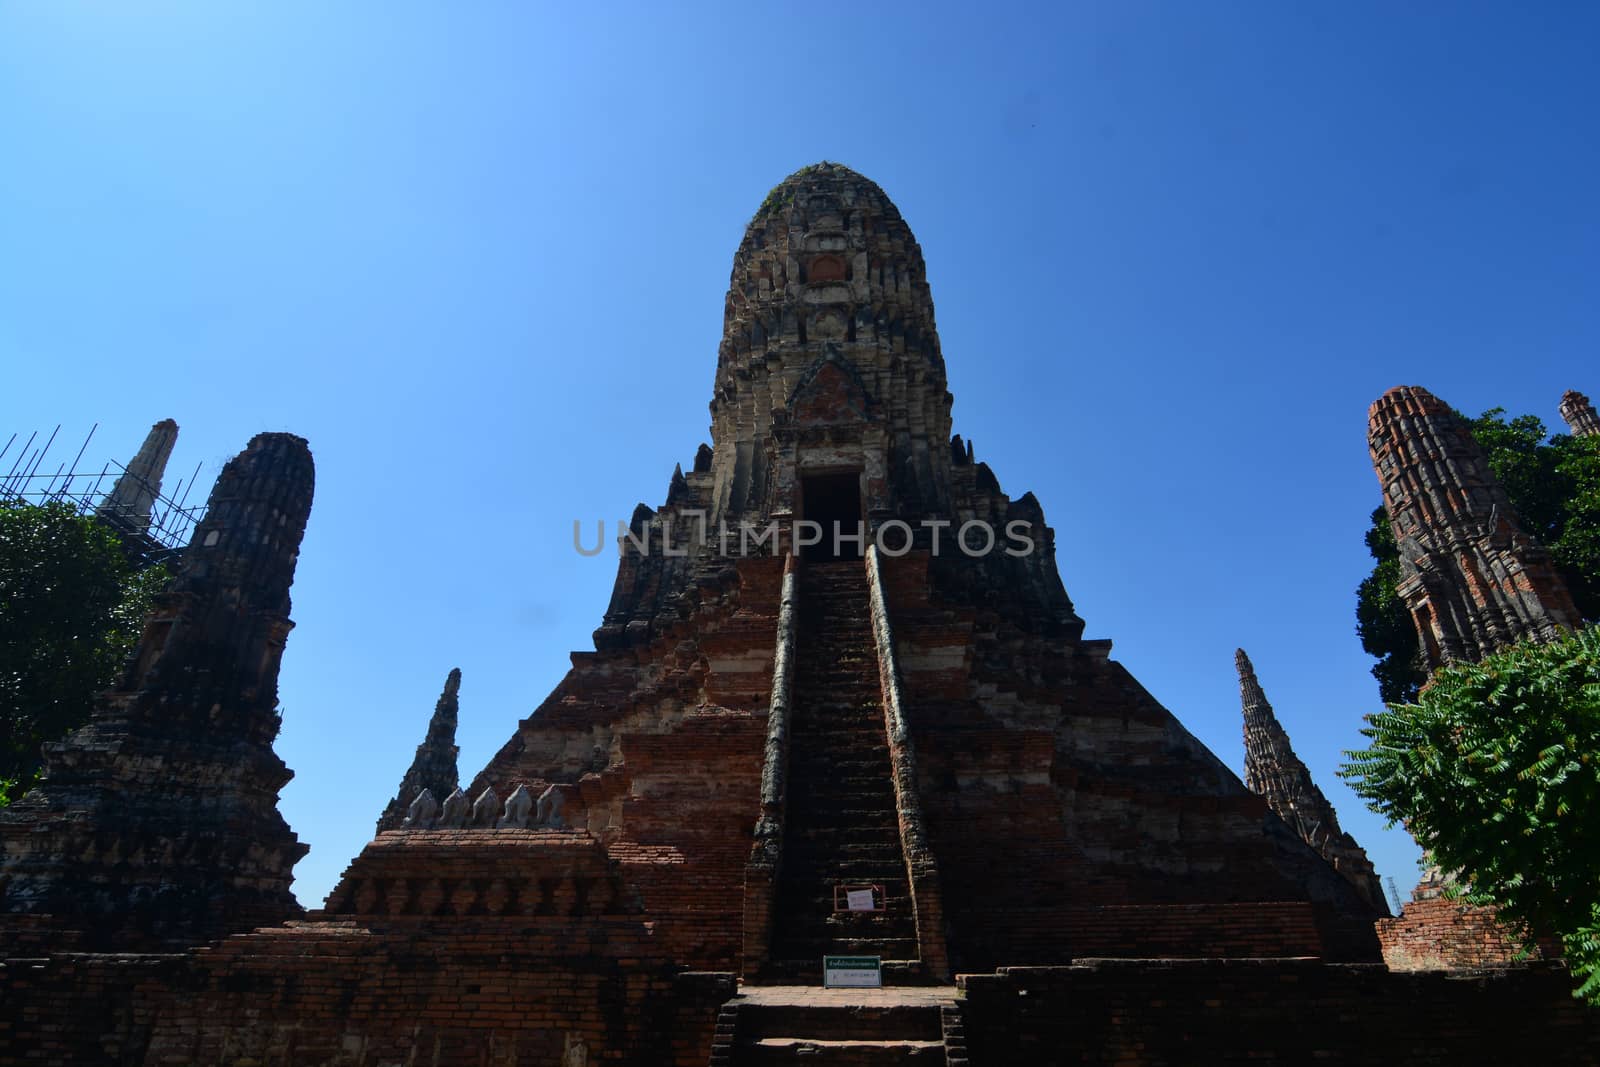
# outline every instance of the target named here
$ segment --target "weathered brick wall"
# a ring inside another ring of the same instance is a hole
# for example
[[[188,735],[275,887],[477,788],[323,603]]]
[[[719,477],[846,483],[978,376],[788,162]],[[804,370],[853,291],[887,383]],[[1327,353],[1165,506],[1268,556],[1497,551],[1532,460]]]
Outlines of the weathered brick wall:
[[[1031,615],[1009,616],[940,561],[919,551],[883,564],[917,758],[923,811],[940,870],[953,962],[962,971],[1020,963],[1048,963],[1090,954],[1152,956],[1265,955],[1377,960],[1371,910],[1349,883],[1300,839],[1109,656],[1108,642],[1080,641]],[[1252,928],[1250,906],[1262,920]]]
[[[1283,960],[1200,960],[1163,962],[1087,961],[1072,967],[1009,968],[997,974],[964,976],[963,1018],[973,1067],[1045,1066],[1055,1064],[1181,1065],[1223,1063],[1405,1063],[1409,1065],[1512,1064],[1591,1064],[1600,1061],[1600,1012],[1574,1001],[1567,972],[1552,967],[1471,974],[1392,973],[1377,965],[1335,965]]]
[[[1439,897],[1407,903],[1398,918],[1381,920],[1376,925],[1385,963],[1394,970],[1470,968],[1500,966],[1543,955],[1555,955],[1554,945],[1533,948],[1532,953],[1524,953],[1521,942],[1498,922],[1492,909],[1474,907]]]
[[[743,712],[707,710],[682,723],[672,733],[624,735],[619,744],[631,786],[621,805],[621,831],[607,846],[625,881],[637,890],[646,916],[657,922],[658,934],[672,957],[685,967],[703,970],[738,970],[742,941],[744,870],[760,805],[760,779],[766,720]]]
[[[0,1064],[89,1064],[127,1067],[142,1064],[161,1002],[189,982],[193,960],[191,956],[122,954],[117,956],[64,954],[50,958],[8,959],[0,964]]]
[[[239,937],[187,957],[65,955],[48,961],[8,961],[4,966],[5,993],[0,1003],[0,1064],[192,1064],[267,1067],[375,1067],[400,1063],[471,1067],[609,1062],[680,1067],[707,1062],[717,1007],[733,993],[732,975],[681,975],[655,951],[648,929],[634,920],[527,918],[514,923],[464,920],[445,930],[374,930],[351,923],[305,923]]]
[[[717,737],[731,750],[748,750],[748,716],[726,715],[695,728],[652,736],[633,761],[646,786],[625,801],[653,808],[630,822],[635,836],[606,843],[584,829],[472,829],[384,832],[357,857],[317,920],[255,931],[183,957],[66,956],[7,964],[0,1062],[99,1063],[268,1064],[364,1067],[402,1063],[491,1065],[608,1063],[704,1064],[717,1008],[732,992],[732,976],[678,977],[694,960],[738,960],[738,880],[754,783],[719,804],[716,790],[652,788],[658,759],[693,778],[694,760],[719,766]],[[696,848],[695,834],[714,839]]]

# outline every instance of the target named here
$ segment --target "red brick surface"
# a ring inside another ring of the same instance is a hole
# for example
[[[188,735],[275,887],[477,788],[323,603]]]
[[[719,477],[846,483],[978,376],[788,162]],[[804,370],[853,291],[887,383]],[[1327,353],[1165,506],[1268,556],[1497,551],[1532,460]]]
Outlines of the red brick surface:
[[[1398,918],[1380,920],[1376,926],[1386,964],[1394,970],[1417,970],[1492,967],[1555,955],[1552,945],[1536,946],[1525,952],[1519,939],[1498,921],[1492,909],[1475,907],[1438,897],[1407,903]]]
[[[1517,969],[1495,972],[1398,974],[1376,965],[1334,965],[1289,961],[1210,960],[1155,963],[1088,961],[1073,967],[1009,968],[999,974],[963,976],[963,1016],[971,1062],[978,1065],[1127,1064],[1157,1067],[1220,1063],[1400,1063],[1412,1065],[1509,1064],[1591,1064],[1600,1061],[1600,1011],[1582,1006],[1569,995],[1570,978],[1562,969]]]

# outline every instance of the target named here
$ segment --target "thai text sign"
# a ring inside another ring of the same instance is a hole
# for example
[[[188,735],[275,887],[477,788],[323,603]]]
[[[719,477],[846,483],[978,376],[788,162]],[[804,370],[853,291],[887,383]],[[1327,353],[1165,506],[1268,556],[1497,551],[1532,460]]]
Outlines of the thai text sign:
[[[882,988],[881,957],[847,956],[824,956],[824,988]]]

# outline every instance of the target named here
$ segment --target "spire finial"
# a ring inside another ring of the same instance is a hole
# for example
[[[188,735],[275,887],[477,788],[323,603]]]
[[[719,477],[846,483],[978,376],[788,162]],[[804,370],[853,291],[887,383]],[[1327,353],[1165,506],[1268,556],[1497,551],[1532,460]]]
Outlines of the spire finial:
[[[112,489],[96,510],[97,516],[124,531],[136,535],[145,533],[150,525],[152,508],[159,494],[166,465],[174,448],[178,432],[178,424],[169,418],[153,425],[139,450],[117,479]]]
[[[1295,753],[1260,684],[1248,655],[1241,647],[1235,651],[1235,665],[1239,675],[1244,726],[1246,787],[1263,798],[1274,813],[1348,880],[1377,912],[1387,914],[1386,899],[1373,867],[1358,844],[1340,829],[1336,812],[1312,779],[1308,769]]]
[[[459,787],[457,760],[459,750],[455,743],[459,705],[458,697],[462,670],[454,667],[449,673],[429,723],[424,741],[417,748],[413,762],[402,779],[396,795],[389,803],[378,821],[377,830],[382,831],[400,828],[407,815],[408,798],[415,798],[425,790],[435,797],[452,795]]]

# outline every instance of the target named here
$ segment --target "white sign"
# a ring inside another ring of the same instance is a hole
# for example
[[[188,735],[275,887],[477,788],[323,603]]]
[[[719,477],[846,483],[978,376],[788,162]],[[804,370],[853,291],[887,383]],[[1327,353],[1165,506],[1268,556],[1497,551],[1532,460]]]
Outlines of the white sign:
[[[824,960],[824,988],[882,988],[881,958],[873,957],[827,956]]]
[[[877,910],[872,889],[849,890],[846,892],[847,910],[852,911],[872,911]]]

